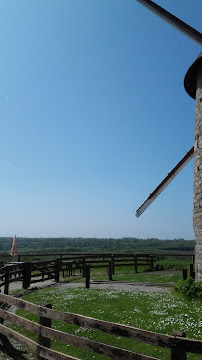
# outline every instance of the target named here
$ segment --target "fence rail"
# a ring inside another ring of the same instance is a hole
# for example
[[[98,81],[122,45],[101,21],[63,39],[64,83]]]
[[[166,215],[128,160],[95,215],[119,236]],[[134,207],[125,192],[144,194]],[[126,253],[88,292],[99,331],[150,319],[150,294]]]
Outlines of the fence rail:
[[[117,336],[124,337],[141,342],[170,349],[171,353],[170,360],[185,360],[187,357],[187,352],[198,354],[202,354],[202,341],[185,338],[186,335],[176,332],[172,335],[165,335],[128,326],[96,319],[89,317],[67,312],[62,312],[53,310],[45,306],[39,306],[17,298],[8,295],[0,294],[0,301],[7,304],[16,306],[16,307],[27,311],[39,316],[40,320],[40,324],[35,323],[2,309],[0,311],[0,317],[33,332],[38,335],[38,339],[39,345],[8,328],[4,325],[0,324],[0,333],[6,336],[10,336],[37,352],[39,358],[61,360],[76,359],[70,356],[58,353],[45,347],[51,343],[44,342],[48,339],[51,339],[98,353],[115,359],[130,360],[159,360],[156,358],[152,357],[109,345],[96,341],[64,332],[51,329],[51,321],[47,322],[41,321],[41,319],[57,320],[58,321],[72,324],[86,328],[96,330]]]
[[[52,261],[53,260],[57,257],[58,257],[62,258],[67,256],[71,256],[72,259],[81,257],[84,255],[88,257],[103,257],[108,256],[111,254],[109,253],[102,253],[98,254],[92,253],[84,253],[86,254],[80,253],[71,253],[73,254],[65,253],[56,253],[54,254],[19,254],[18,257],[18,261],[22,261],[22,259],[28,258],[28,260],[31,256],[32,258],[37,257],[35,258],[44,257],[52,257]],[[156,257],[174,257],[188,258],[190,259],[194,257],[194,252],[182,251],[181,252],[153,253],[148,253]],[[122,257],[123,255],[127,257],[132,255],[128,253],[116,253],[115,256],[119,256]],[[2,254],[0,257],[10,258],[9,257],[11,256],[7,254]],[[138,255],[143,256],[147,255],[148,254],[142,253],[138,253]]]

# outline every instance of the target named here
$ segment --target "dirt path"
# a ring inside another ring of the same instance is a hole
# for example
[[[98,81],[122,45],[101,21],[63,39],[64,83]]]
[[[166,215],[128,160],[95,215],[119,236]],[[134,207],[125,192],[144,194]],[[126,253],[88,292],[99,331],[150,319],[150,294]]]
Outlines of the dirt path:
[[[169,291],[170,287],[171,287],[175,284],[172,283],[167,284],[159,283],[133,282],[113,281],[95,281],[91,280],[91,288],[98,289],[104,289],[102,288],[111,289],[122,290],[135,291],[133,290],[142,291],[158,291],[162,292]],[[85,287],[84,282],[80,283],[66,282],[60,282],[57,285],[53,279],[48,280],[43,281],[45,282],[40,281],[36,283],[30,285],[29,289],[37,288],[41,288],[53,285],[53,286],[72,287]],[[23,291],[22,286],[22,281],[17,281],[9,284],[9,293],[19,290],[19,291]],[[182,271],[175,271],[163,271],[163,275],[170,274],[180,274]],[[162,271],[155,271],[154,275],[162,275]],[[0,292],[4,293],[4,287],[2,287]]]
[[[156,292],[168,292],[173,286],[173,284],[166,284],[144,283],[135,283],[129,282],[107,281],[91,281],[90,286],[91,289],[103,289],[114,290],[123,291],[121,290],[130,291],[137,291]],[[80,287],[85,288],[85,284],[83,283],[59,283],[61,284],[57,284],[54,286],[65,288],[76,288]]]
[[[168,292],[173,287],[174,283],[156,283],[136,282],[132,282],[112,281],[90,281],[90,289],[104,289],[134,291],[160,292]],[[63,282],[57,283],[53,280],[48,280],[44,282],[38,282],[30,285],[29,289],[43,288],[48,286],[52,286],[63,287],[68,288],[85,287],[85,283]],[[19,290],[20,292],[23,291],[22,286],[22,282],[12,282],[9,286],[9,293]],[[2,289],[2,293],[5,291]]]

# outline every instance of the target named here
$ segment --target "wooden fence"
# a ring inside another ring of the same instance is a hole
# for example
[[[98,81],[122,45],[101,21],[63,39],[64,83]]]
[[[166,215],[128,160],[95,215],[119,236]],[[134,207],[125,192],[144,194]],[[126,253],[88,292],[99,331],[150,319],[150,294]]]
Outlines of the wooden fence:
[[[90,265],[90,268],[108,268],[110,261],[112,264],[112,272],[114,276],[115,271],[115,267],[128,266],[133,266],[136,273],[138,272],[138,267],[145,266],[152,270],[154,266],[154,256],[149,254],[94,254],[90,255],[70,255],[66,256],[62,255],[60,256],[60,260],[63,267],[68,266],[73,266],[73,269],[82,269],[84,277],[85,275],[85,269],[86,265]]]
[[[86,277],[86,267],[90,265],[91,268],[106,268],[109,275],[109,280],[112,280],[112,276],[114,272],[115,267],[124,266],[134,266],[134,271],[138,273],[138,266],[147,266],[152,269],[153,265],[153,255],[121,255],[123,256],[110,255],[106,255],[74,256],[62,257],[52,260],[32,262],[17,262],[4,265],[0,270],[0,288],[4,286],[4,293],[9,294],[9,283],[16,281],[22,281],[22,288],[27,289],[31,284],[51,279],[55,279],[56,282],[59,282],[61,272],[65,277],[65,271],[67,276],[71,276],[74,275],[76,270],[79,270],[79,274]]]
[[[50,304],[43,306],[39,306],[28,302],[8,295],[0,294],[0,301],[5,304],[12,305],[37,315],[39,316],[39,324],[23,318],[6,310],[0,309],[0,316],[1,320],[0,329],[0,335],[10,337],[26,346],[37,353],[38,359],[62,360],[75,359],[73,357],[54,351],[50,349],[50,339],[62,342],[66,344],[89,350],[109,357],[113,359],[130,360],[159,360],[156,358],[141,354],[86,338],[64,332],[51,329],[51,320],[73,324],[84,328],[96,330],[110,334],[116,335],[152,345],[170,349],[171,353],[170,360],[186,360],[188,352],[198,354],[202,354],[202,341],[188,339],[184,333],[175,332],[171,335],[165,335],[153,332],[143,330],[129,326],[104,321],[76,314],[52,310]],[[9,321],[38,335],[38,344],[25,337],[3,324],[5,320]]]
[[[70,276],[75,275],[76,270],[81,275],[86,278],[86,287],[90,287],[90,269],[102,268],[106,268],[110,280],[113,281],[113,276],[119,267],[125,267],[129,266],[134,268],[134,273],[138,272],[139,267],[145,266],[149,269],[154,269],[155,256],[150,254],[110,254],[68,255],[60,254],[60,257],[54,260],[50,260],[33,262],[20,262],[5,264],[0,270],[0,288],[4,286],[4,293],[9,294],[9,283],[16,281],[22,281],[22,287],[25,289],[29,288],[30,284],[41,282],[52,279],[59,283],[61,274],[64,276]],[[190,275],[194,277],[193,264],[190,264]],[[187,276],[184,271],[183,275],[185,279]]]
[[[22,281],[22,288],[26,289],[33,283],[44,281],[55,278],[56,272],[56,261],[46,261],[42,262],[38,262],[12,263],[4,265],[0,270],[0,288],[4,286],[4,294],[8,294],[9,290],[9,284],[18,281]]]
[[[23,261],[27,260],[25,259],[36,258],[38,260],[37,258],[42,258],[46,257],[51,258],[48,260],[54,260],[54,259],[59,257],[61,259],[67,257],[67,256],[76,258],[84,256],[89,257],[96,257],[100,256],[101,257],[110,256],[111,254],[117,257],[130,256],[133,254],[129,253],[101,253],[97,254],[93,253],[71,253],[73,254],[65,253],[61,253],[49,254],[46,253],[42,254],[19,254],[18,257],[18,262]],[[155,258],[179,258],[183,258],[188,259],[194,262],[194,253],[192,252],[180,251],[182,252],[176,252],[172,251],[174,252],[156,253],[137,253],[138,256],[142,256],[151,255]],[[0,257],[7,259],[9,259],[11,255],[7,254],[0,254]]]

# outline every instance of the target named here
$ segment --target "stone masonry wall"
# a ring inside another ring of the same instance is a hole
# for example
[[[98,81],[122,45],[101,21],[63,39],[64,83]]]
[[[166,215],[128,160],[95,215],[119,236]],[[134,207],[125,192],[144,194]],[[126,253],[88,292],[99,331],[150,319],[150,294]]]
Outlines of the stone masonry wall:
[[[202,280],[202,62],[198,70],[197,78],[196,95],[196,101],[195,124],[195,131],[194,154],[194,187],[193,210],[193,222],[196,239],[195,254],[196,258],[195,263],[196,281]]]

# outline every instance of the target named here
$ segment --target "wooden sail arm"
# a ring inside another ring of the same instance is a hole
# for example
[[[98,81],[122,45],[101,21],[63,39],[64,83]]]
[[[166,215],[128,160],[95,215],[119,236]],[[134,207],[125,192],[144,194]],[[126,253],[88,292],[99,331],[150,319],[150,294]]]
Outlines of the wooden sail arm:
[[[168,185],[175,177],[184,167],[194,156],[194,147],[192,147],[188,152],[181,160],[172,170],[158,186],[149,196],[144,203],[140,206],[136,212],[136,217],[139,217],[149,206],[160,194]]]
[[[202,45],[202,34],[184,22],[167,11],[152,1],[150,0],[136,0],[140,3],[146,7],[154,13],[170,24],[183,33],[196,42],[200,45]]]

